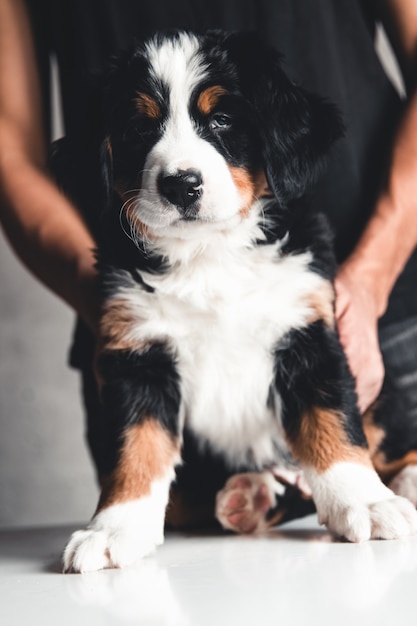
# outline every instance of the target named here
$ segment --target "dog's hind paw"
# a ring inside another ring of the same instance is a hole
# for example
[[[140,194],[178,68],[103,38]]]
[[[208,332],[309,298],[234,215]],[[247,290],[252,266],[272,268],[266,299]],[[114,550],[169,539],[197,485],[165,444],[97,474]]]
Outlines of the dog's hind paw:
[[[239,533],[251,533],[266,530],[266,513],[276,505],[276,495],[279,490],[284,490],[283,486],[275,480],[270,472],[261,473],[245,473],[232,476],[226,483],[223,489],[216,496],[216,516],[223,528]]]

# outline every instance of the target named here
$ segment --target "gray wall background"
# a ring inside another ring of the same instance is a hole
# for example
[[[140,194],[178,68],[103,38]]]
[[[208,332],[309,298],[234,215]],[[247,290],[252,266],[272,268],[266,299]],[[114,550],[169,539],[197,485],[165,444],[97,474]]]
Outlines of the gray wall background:
[[[77,374],[67,367],[66,360],[73,322],[73,314],[66,306],[31,277],[15,257],[0,232],[0,528],[30,526],[78,522],[89,519],[96,505],[97,491],[92,468],[84,441],[84,429]],[[401,89],[401,83],[381,32],[378,38],[378,49],[396,85]],[[59,101],[55,90],[55,105],[58,136],[62,131],[59,122]]]
[[[73,317],[69,309],[30,276],[13,255],[5,241],[1,237],[0,249],[0,527],[36,525],[71,522],[87,519],[93,511],[96,495],[92,469],[83,440],[83,420],[79,397],[77,374],[65,366]]]

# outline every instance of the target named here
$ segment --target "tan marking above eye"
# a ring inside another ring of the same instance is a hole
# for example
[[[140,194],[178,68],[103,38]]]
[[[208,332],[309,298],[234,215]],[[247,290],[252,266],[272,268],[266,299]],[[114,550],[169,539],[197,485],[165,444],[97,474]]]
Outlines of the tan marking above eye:
[[[197,105],[199,109],[203,114],[207,115],[212,112],[215,107],[219,101],[220,97],[227,94],[227,90],[219,85],[214,85],[202,91],[199,96],[197,101]]]
[[[138,91],[135,98],[135,102],[137,110],[142,114],[152,119],[159,119],[161,116],[161,110],[159,105],[156,100],[147,94]]]

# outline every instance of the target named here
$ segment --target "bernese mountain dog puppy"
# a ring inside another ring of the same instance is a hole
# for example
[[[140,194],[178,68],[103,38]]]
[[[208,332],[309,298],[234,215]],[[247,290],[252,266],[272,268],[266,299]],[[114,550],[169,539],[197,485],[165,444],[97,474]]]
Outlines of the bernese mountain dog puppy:
[[[189,505],[198,518],[207,503],[224,528],[242,532],[258,531],[281,518],[270,514],[287,483],[312,494],[321,524],[352,543],[374,538],[397,538],[417,531],[417,514],[411,501],[395,495],[380,479],[373,467],[356,400],[355,387],[335,328],[333,279],[336,268],[325,218],[312,212],[304,200],[307,188],[316,180],[323,158],[343,129],[336,108],[292,83],[281,69],[279,55],[252,35],[212,32],[202,36],[181,32],[156,36],[123,56],[112,72],[106,95],[107,132],[102,149],[104,180],[107,196],[99,254],[103,302],[96,367],[103,407],[103,473],[98,508],[86,529],[74,532],[64,552],[64,569],[80,572],[127,565],[153,551],[163,541],[165,520],[175,526],[188,521]]]

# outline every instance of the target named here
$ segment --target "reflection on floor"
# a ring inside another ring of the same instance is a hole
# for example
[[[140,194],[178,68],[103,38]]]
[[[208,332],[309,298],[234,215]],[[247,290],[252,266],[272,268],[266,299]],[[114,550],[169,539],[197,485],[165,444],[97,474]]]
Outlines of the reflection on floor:
[[[317,525],[315,516],[293,522],[259,537],[223,535],[168,535],[165,545],[153,556],[126,570],[113,570],[81,575],[61,575],[58,556],[72,528],[59,528],[0,532],[0,624],[17,626],[30,623],[64,626],[76,624],[93,626],[127,624],[161,626],[255,626],[260,623],[275,624],[338,626],[361,624],[385,626],[409,622],[417,607],[416,589],[417,577],[417,537],[385,542],[377,541],[356,545],[334,541],[328,533]]]

